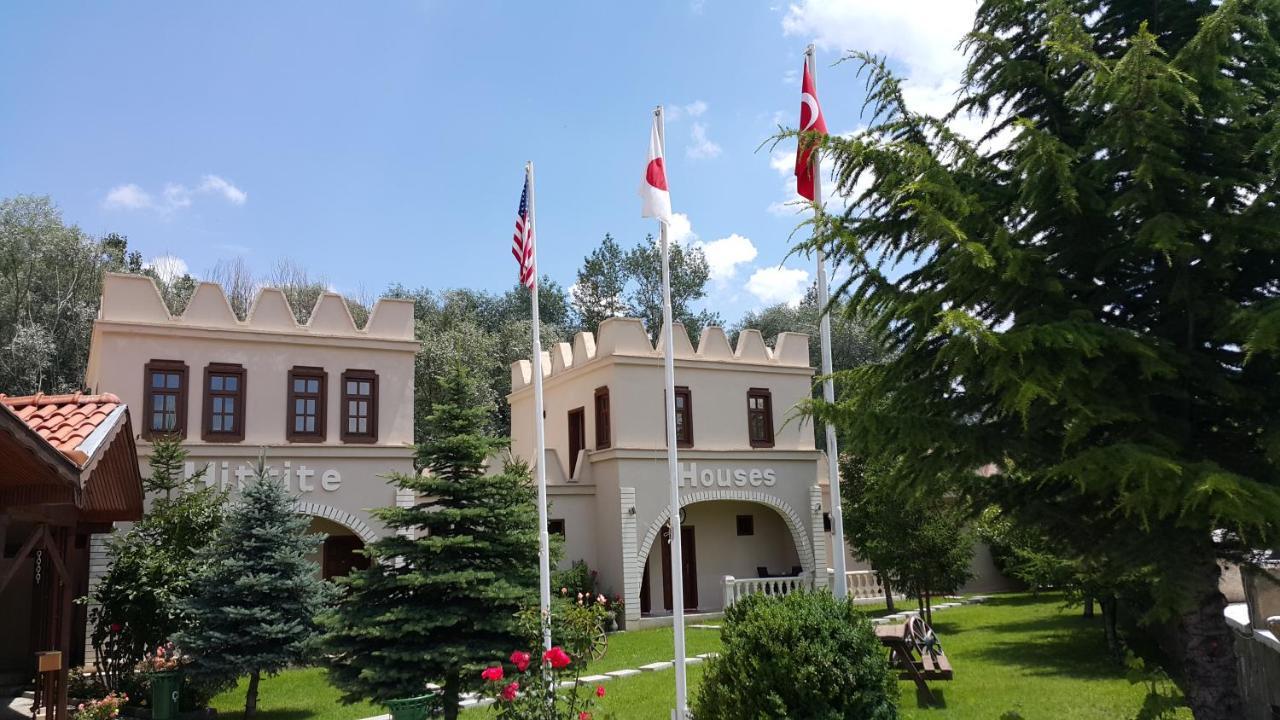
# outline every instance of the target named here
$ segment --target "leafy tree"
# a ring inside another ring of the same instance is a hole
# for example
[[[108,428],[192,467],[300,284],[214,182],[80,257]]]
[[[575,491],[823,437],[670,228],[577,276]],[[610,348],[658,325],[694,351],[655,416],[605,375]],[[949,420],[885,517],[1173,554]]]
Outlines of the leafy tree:
[[[584,330],[596,332],[600,322],[610,317],[628,316],[642,318],[652,339],[656,337],[661,327],[662,315],[661,253],[658,244],[651,236],[625,252],[621,249],[611,235],[606,234],[602,244],[584,259],[573,293],[573,302]],[[692,308],[693,303],[705,297],[710,272],[702,249],[672,243],[670,250],[670,267],[672,310],[673,319],[684,324],[695,342],[703,326],[720,324],[719,315],[705,310],[696,312]]]
[[[841,459],[841,494],[845,509],[844,516],[845,537],[857,557],[871,564],[881,577],[892,605],[891,591],[898,590],[918,599],[922,613],[931,622],[931,601],[934,594],[956,592],[970,577],[969,567],[972,559],[973,537],[967,529],[967,513],[963,503],[948,493],[928,495],[901,485],[879,466],[867,464],[853,456],[843,455]]]
[[[853,56],[870,78],[871,124],[853,136],[822,138],[840,192],[858,193],[849,210],[815,220],[813,241],[853,271],[838,293],[887,342],[888,359],[847,373],[842,401],[818,412],[842,424],[849,450],[890,467],[890,478],[907,485],[954,485],[956,470],[994,464],[995,477],[959,479],[965,490],[981,487],[1018,524],[1037,526],[1091,566],[1090,575],[1118,586],[1144,576],[1147,618],[1175,626],[1189,704],[1199,720],[1242,716],[1217,561],[1276,543],[1280,510],[1276,417],[1280,416],[1280,301],[1276,296],[1280,225],[1276,182],[1280,161],[1280,6],[1273,0],[1159,3],[1136,0],[985,0],[966,43],[970,63],[954,111],[990,119],[993,141],[979,144],[907,106],[898,80],[873,56]],[[911,259],[891,273],[881,265]]]
[[[0,393],[70,392],[81,388],[93,322],[98,306],[103,270],[141,272],[141,257],[128,251],[126,239],[114,234],[97,241],[77,227],[65,224],[59,210],[48,197],[22,196],[0,200]]]
[[[501,295],[466,289],[433,292],[425,288],[413,290],[400,286],[391,286],[387,296],[414,300],[415,304],[415,335],[424,350],[418,354],[415,373],[415,430],[417,442],[424,442],[429,417],[437,401],[444,395],[440,380],[459,365],[471,368],[477,381],[473,388],[474,396],[468,405],[484,405],[487,409],[485,431],[505,436],[509,427],[510,410],[504,397],[510,390],[510,363],[529,356],[531,335],[530,303],[528,290],[516,288]],[[567,294],[558,284],[544,276],[541,281],[539,296],[543,347],[569,338],[574,323]]]
[[[260,675],[276,673],[303,659],[318,629],[316,618],[331,596],[309,555],[320,545],[320,536],[308,534],[309,517],[294,512],[294,501],[282,484],[268,476],[265,460],[260,458],[253,478],[247,483],[211,542],[201,550],[191,584],[191,593],[181,603],[191,622],[177,637],[177,642],[193,659],[189,672],[215,686],[231,687],[240,676],[249,675],[244,718],[256,714]]]
[[[414,507],[378,508],[375,515],[397,534],[382,538],[366,549],[374,563],[340,581],[347,593],[335,610],[325,618],[324,654],[331,682],[343,691],[346,703],[368,698],[377,701],[423,695],[428,680],[440,684],[439,708],[447,718],[457,718],[460,693],[480,687],[480,672],[489,662],[506,656],[524,641],[516,614],[536,595],[538,530],[535,496],[526,468],[507,467],[503,473],[485,475],[485,460],[504,447],[507,441],[483,433],[488,408],[471,404],[475,395],[474,380],[459,366],[439,381],[443,392],[427,420],[426,437],[418,452],[425,474],[391,476],[392,483],[422,499]]]
[[[156,438],[149,461],[150,475],[144,481],[144,490],[153,498],[148,511],[140,521],[108,541],[109,568],[90,596],[91,640],[98,658],[98,676],[108,689],[120,689],[120,680],[150,651],[174,637],[190,620],[180,602],[190,594],[191,574],[199,562],[197,558],[220,525],[224,511],[225,493],[202,483],[203,469],[188,480],[183,475],[187,455],[178,438]]]
[[[577,273],[577,279],[572,291],[573,304],[579,314],[582,327],[586,330],[594,332],[603,320],[624,315],[628,309],[624,293],[627,282],[627,271],[624,252],[610,234],[606,234],[600,245],[584,258],[583,264]]]

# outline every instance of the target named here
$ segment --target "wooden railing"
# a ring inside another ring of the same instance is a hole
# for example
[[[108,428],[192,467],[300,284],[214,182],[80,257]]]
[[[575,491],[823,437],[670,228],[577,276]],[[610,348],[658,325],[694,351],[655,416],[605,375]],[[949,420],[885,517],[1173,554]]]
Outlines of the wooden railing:
[[[752,594],[762,594],[774,596],[783,596],[802,589],[813,589],[813,581],[808,573],[799,576],[738,579],[732,576],[723,576],[723,606],[727,608],[739,599]],[[848,596],[855,604],[865,604],[878,602],[884,599],[884,587],[878,574],[873,571],[847,571],[845,579]],[[828,588],[834,585],[834,570],[828,569]],[[895,593],[895,598],[901,597]]]

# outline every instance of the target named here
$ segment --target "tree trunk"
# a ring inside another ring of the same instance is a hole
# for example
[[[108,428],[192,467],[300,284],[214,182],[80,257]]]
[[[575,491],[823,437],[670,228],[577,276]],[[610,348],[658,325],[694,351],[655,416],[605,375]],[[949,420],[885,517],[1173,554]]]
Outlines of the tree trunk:
[[[1186,680],[1185,696],[1196,720],[1227,720],[1244,717],[1244,706],[1239,686],[1232,634],[1223,615],[1226,601],[1219,589],[1220,569],[1215,561],[1208,560],[1198,574],[1196,593],[1196,606],[1181,616],[1177,636],[1181,646],[1183,669]]]
[[[932,593],[927,590],[924,594],[924,601],[926,617],[925,616],[926,622],[932,628]]]
[[[460,690],[460,676],[455,672],[447,675],[442,688],[442,700],[444,704],[443,710],[445,720],[457,720],[460,710],[459,706]]]
[[[250,673],[244,715],[244,719],[247,720],[255,715],[257,710],[257,706],[260,677],[260,673],[257,669]]]
[[[1122,655],[1117,630],[1117,600],[1114,595],[1108,594],[1099,600],[1102,609],[1104,628],[1108,650],[1114,656]]]
[[[1084,599],[1083,618],[1088,619],[1093,619],[1095,615],[1094,599],[1092,595],[1085,595]]]
[[[890,583],[886,580],[882,580],[882,584],[885,596],[887,609],[890,614],[896,612],[892,590]]]

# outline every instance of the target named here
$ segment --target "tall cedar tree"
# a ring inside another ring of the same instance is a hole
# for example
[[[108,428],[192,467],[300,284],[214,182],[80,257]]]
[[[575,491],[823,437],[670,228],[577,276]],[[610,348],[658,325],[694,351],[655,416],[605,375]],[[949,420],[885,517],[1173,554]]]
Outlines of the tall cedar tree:
[[[510,467],[500,474],[485,475],[485,460],[504,448],[507,440],[483,434],[487,408],[472,404],[476,392],[469,374],[459,366],[440,380],[441,394],[427,420],[426,437],[418,452],[424,474],[391,476],[392,483],[421,499],[412,507],[379,508],[374,514],[395,533],[368,546],[372,565],[343,579],[346,595],[326,619],[325,656],[331,682],[343,691],[346,702],[414,697],[425,693],[427,681],[441,685],[438,710],[447,718],[457,718],[460,693],[481,687],[481,668],[505,657],[525,642],[515,615],[536,596],[538,569],[538,528],[535,495],[527,473]]]
[[[991,463],[1000,473],[992,479],[969,475],[969,490],[990,492],[1010,518],[1039,527],[1118,581],[1139,572],[1147,578],[1148,618],[1174,625],[1189,705],[1199,720],[1241,717],[1231,634],[1224,622],[1217,561],[1275,543],[1280,507],[1280,216],[1276,183],[1280,162],[1280,3],[1276,0],[984,0],[964,46],[970,61],[954,113],[974,112],[993,121],[997,131],[979,145],[905,106],[901,84],[878,58],[856,53],[852,59],[869,77],[870,126],[850,137],[802,138],[824,143],[840,192],[857,194],[847,210],[814,221],[814,241],[853,271],[836,295],[875,324],[891,352],[888,360],[847,373],[845,394],[836,406],[817,412],[843,425],[850,451],[893,468],[900,483],[927,483]]]
[[[318,574],[316,564],[307,557],[319,547],[322,536],[308,533],[309,518],[294,511],[294,500],[279,481],[269,476],[264,460],[260,459],[254,475],[232,506],[212,542],[200,553],[198,566],[191,583],[191,596],[183,604],[192,621],[176,640],[180,648],[194,659],[189,671],[214,687],[232,686],[240,676],[249,675],[244,717],[254,716],[261,674],[274,674],[304,659],[318,631],[316,619],[332,592]]]

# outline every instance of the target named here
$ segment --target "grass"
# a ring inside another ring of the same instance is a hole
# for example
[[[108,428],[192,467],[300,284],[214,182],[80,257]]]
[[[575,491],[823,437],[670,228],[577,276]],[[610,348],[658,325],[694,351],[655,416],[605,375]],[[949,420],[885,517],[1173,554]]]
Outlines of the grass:
[[[993,598],[985,604],[949,609],[935,614],[935,626],[956,671],[955,680],[930,684],[942,701],[943,707],[920,707],[913,683],[901,681],[900,713],[903,720],[997,720],[1006,713],[1020,720],[1122,720],[1137,717],[1146,698],[1146,686],[1128,683],[1121,668],[1108,658],[1099,622],[1081,619],[1078,608],[1064,608],[1059,596],[1008,595]],[[311,668],[292,670],[261,682],[259,720],[354,720],[384,713],[381,707],[367,704],[339,705],[338,692],[326,684],[323,671]],[[668,717],[674,694],[674,673],[668,670],[608,681],[601,709],[618,720],[645,720]],[[589,667],[588,673],[601,673],[671,658],[672,632],[671,628],[611,634],[607,656]],[[719,649],[718,631],[690,628],[686,633],[688,656]],[[212,704],[221,714],[237,718],[244,702],[244,680],[236,689],[217,696]],[[688,667],[691,698],[702,680],[703,665]],[[494,716],[491,709],[473,709],[463,715],[477,720]],[[868,615],[884,614],[883,608],[869,607]],[[1182,709],[1177,718],[1190,718],[1190,712]]]

